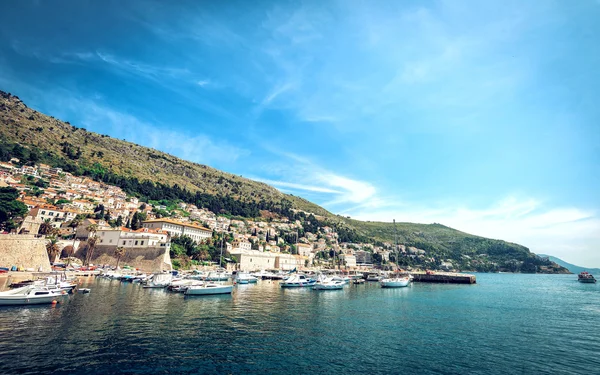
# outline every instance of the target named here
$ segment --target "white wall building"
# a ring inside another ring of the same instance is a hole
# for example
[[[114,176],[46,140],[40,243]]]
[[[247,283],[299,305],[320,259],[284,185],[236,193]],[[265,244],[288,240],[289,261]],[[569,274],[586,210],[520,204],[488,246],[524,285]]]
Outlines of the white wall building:
[[[162,218],[158,219],[148,220],[143,222],[143,227],[150,229],[160,229],[167,232],[172,236],[188,236],[198,243],[207,238],[212,237],[212,230],[190,223],[184,223],[169,219]]]

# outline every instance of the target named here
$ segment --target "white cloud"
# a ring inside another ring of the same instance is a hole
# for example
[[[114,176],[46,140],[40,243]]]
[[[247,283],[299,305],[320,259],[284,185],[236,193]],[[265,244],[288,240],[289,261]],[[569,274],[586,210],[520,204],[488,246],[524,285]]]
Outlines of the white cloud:
[[[486,208],[475,208],[449,203],[433,205],[406,205],[402,207],[391,205],[380,207],[356,207],[345,212],[352,217],[363,220],[386,221],[390,220],[424,223],[440,223],[471,234],[514,242],[529,247],[532,252],[549,254],[573,263],[585,266],[600,266],[600,253],[595,251],[600,243],[600,219],[595,211],[572,207],[547,207],[539,200],[528,198],[524,199],[511,196],[497,202]]]

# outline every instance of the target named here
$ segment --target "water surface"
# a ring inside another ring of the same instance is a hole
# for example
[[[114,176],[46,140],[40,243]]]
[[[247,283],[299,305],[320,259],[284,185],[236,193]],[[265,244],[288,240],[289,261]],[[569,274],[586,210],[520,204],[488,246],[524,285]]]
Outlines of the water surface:
[[[134,374],[189,373],[280,373],[293,374],[316,373],[331,374],[340,373],[507,374],[544,374],[600,373],[600,287],[595,284],[579,284],[575,275],[541,275],[477,274],[477,285],[419,284],[400,289],[380,289],[376,283],[349,287],[342,291],[319,291],[280,288],[277,282],[262,281],[255,285],[238,285],[231,296],[184,297],[161,290],[143,289],[138,285],[91,278],[85,280],[82,286],[92,288],[92,293],[69,296],[58,306],[0,307],[0,373],[14,374],[39,373],[119,373]]]

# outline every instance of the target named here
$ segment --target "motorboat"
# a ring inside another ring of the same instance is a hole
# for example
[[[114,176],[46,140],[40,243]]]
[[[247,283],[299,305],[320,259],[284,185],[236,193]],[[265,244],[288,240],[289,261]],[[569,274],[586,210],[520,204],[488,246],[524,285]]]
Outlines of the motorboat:
[[[377,273],[371,273],[367,275],[366,281],[373,281],[377,282],[382,280],[383,278],[384,277]]]
[[[310,287],[314,286],[317,282],[317,280],[308,278],[305,274],[295,274],[280,282],[280,286],[283,288],[292,287]]]
[[[253,276],[246,272],[238,272],[234,278],[234,282],[237,284],[242,284],[257,283],[258,279],[257,277]]]
[[[361,278],[359,279],[353,279],[353,284],[358,285],[360,284],[364,284],[365,283],[365,279]]]
[[[30,285],[4,292],[0,292],[0,305],[23,305],[44,304],[57,303],[61,294],[63,293],[51,290],[45,287],[39,287],[35,285]]]
[[[597,281],[592,274],[589,273],[585,271],[582,272],[578,274],[578,281],[582,283],[596,283]]]
[[[191,286],[185,291],[185,295],[205,295],[226,294],[232,294],[233,285],[228,285],[220,284],[209,282],[199,286]]]
[[[178,279],[180,280],[172,281],[170,284],[166,289],[175,292],[184,292],[189,288],[193,286],[200,286],[204,285],[204,282],[202,281],[197,280],[193,279]]]
[[[164,288],[168,286],[171,282],[172,280],[172,274],[170,273],[156,273],[148,280],[147,281],[145,285],[143,285],[143,288]]]
[[[264,280],[283,280],[286,276],[286,274],[282,273],[280,272],[282,271],[271,271],[261,270],[260,272],[256,272],[252,275],[255,277]]]
[[[218,272],[209,272],[209,273],[205,278],[206,281],[228,281],[231,276],[229,273],[221,271],[216,271]]]
[[[345,281],[329,279],[315,284],[313,287],[314,290],[336,290],[343,289],[344,285],[346,285]]]
[[[380,282],[382,288],[392,288],[407,287],[410,283],[410,279],[407,275],[406,277],[402,277],[388,278],[382,279]]]

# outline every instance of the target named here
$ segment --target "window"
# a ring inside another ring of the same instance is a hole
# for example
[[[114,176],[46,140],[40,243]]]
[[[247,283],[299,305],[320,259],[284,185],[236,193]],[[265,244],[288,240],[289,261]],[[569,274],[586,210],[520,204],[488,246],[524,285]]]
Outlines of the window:
[[[144,241],[141,241],[140,245],[144,245]]]
[[[109,243],[112,243],[112,239],[111,240],[110,238]]]
[[[122,245],[126,245],[126,241],[124,240]]]
[[[44,211],[42,211],[41,214],[43,215],[47,212]]]
[[[136,245],[138,245],[138,241],[136,239],[135,244]]]

